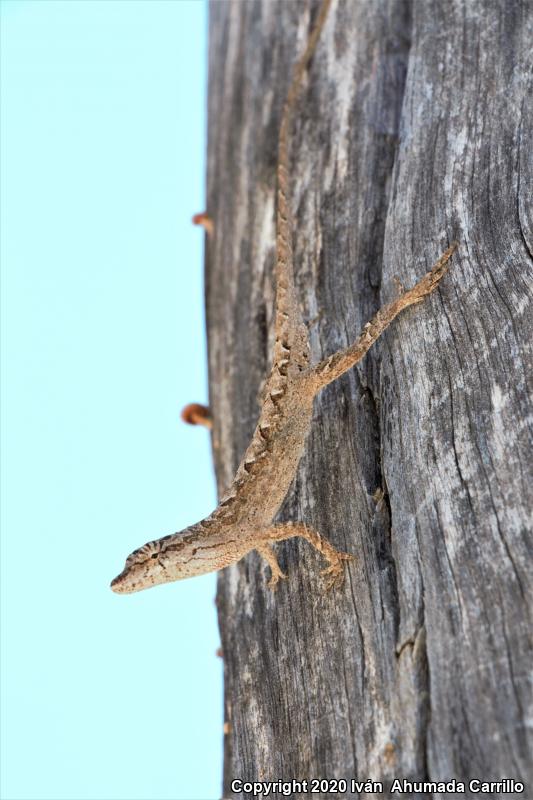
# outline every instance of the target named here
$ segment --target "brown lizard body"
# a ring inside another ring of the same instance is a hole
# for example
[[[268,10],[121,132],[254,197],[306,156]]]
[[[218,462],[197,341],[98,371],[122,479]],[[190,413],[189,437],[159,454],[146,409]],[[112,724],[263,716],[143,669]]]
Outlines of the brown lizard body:
[[[276,333],[272,368],[264,389],[260,419],[231,486],[210,516],[181,532],[148,543],[128,556],[124,570],[112,581],[111,588],[117,593],[130,593],[161,584],[218,570],[238,561],[252,550],[257,550],[271,567],[272,575],[269,585],[274,588],[282,575],[271,544],[295,536],[304,537],[325,557],[329,565],[324,571],[330,585],[343,580],[343,561],[351,559],[350,555],[338,552],[330,543],[303,523],[272,524],[292,482],[303,451],[312,416],[313,400],[318,391],[358,362],[401,310],[422,300],[436,288],[445,272],[455,244],[448,248],[435,265],[412,289],[401,294],[394,302],[380,309],[353,344],[314,366],[308,365],[309,337],[298,307],[293,275],[292,236],[293,227],[288,200],[288,141],[290,118],[305,70],[314,50],[331,2],[324,0],[304,53],[295,66],[291,86],[284,106],[280,131],[277,178]]]

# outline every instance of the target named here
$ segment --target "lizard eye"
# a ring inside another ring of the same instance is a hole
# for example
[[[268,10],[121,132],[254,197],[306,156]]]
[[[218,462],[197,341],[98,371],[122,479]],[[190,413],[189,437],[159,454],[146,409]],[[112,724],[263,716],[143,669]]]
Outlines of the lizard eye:
[[[159,553],[155,552],[157,553],[152,553],[151,557],[152,559],[156,559],[158,557]]]

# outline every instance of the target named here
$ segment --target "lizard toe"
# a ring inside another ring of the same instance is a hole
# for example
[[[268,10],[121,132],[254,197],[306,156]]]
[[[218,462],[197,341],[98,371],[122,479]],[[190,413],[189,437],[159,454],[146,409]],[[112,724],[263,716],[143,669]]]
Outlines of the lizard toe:
[[[279,581],[287,579],[288,575],[280,571],[275,573],[274,573],[270,579],[267,583],[267,587],[272,591],[276,591]]]

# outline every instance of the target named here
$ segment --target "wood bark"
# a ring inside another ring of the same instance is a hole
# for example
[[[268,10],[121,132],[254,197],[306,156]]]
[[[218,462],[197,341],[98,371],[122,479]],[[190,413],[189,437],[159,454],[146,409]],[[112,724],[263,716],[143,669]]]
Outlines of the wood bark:
[[[291,179],[296,282],[316,361],[349,344],[380,305],[394,298],[396,278],[409,287],[421,277],[453,239],[460,243],[452,267],[435,296],[403,314],[359,365],[319,395],[304,457],[279,519],[307,521],[339,548],[358,555],[341,592],[322,594],[319,556],[299,539],[277,545],[279,562],[290,576],[273,595],[266,586],[268,571],[255,553],[220,574],[218,603],[225,671],[226,720],[224,798],[245,796],[231,791],[231,780],[342,778],[456,780],[513,778],[526,783],[524,797],[533,798],[531,719],[532,506],[531,451],[533,233],[531,203],[533,136],[530,44],[533,39],[532,3],[483,0],[336,0],[304,83],[292,129]],[[229,484],[259,416],[259,395],[273,346],[275,173],[280,115],[294,61],[303,49],[318,7],[314,1],[251,0],[210,4],[207,208],[216,228],[207,245],[206,298],[214,456],[219,490]]]

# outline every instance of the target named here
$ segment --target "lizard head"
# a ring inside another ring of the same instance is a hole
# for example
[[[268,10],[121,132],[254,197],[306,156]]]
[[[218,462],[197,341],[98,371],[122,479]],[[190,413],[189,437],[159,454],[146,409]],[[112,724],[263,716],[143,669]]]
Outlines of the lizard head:
[[[165,564],[165,539],[149,542],[132,552],[126,560],[124,569],[111,583],[111,589],[117,593],[124,594],[136,592],[158,584],[168,582],[169,578]],[[171,539],[169,535],[166,539]]]
[[[161,584],[179,580],[220,568],[216,554],[212,557],[213,547],[207,548],[207,555],[203,559],[196,557],[200,547],[197,542],[202,525],[198,524],[189,527],[178,533],[169,535],[157,540],[149,542],[131,553],[127,559],[123,570],[111,583],[112,590],[122,595],[140,591]]]

